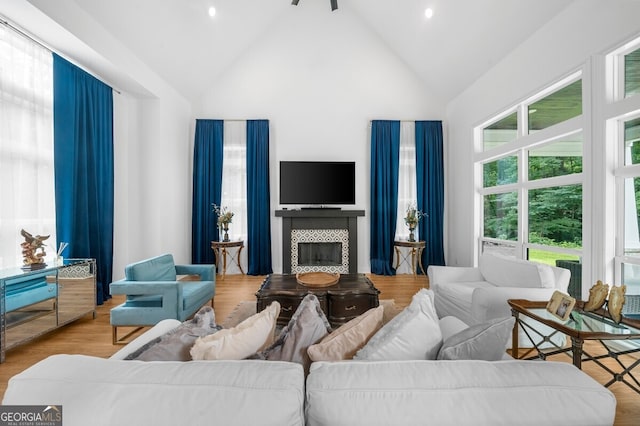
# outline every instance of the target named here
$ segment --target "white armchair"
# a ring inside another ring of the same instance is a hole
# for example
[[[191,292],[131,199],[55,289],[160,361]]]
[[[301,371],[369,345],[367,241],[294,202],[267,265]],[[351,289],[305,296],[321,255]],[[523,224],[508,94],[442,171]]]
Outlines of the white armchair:
[[[569,284],[570,271],[566,269],[524,260],[486,253],[481,256],[478,267],[465,267],[429,266],[428,272],[430,287],[435,292],[435,307],[439,317],[454,316],[471,325],[481,323],[492,319],[512,316],[507,299],[524,299],[540,301],[548,301],[556,289],[566,293]],[[520,341],[524,343],[530,341],[522,333]]]

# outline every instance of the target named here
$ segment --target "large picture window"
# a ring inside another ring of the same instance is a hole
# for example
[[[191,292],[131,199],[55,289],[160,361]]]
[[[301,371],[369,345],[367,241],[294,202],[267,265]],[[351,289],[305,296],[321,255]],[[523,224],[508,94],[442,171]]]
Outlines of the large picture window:
[[[510,110],[477,129],[476,133],[482,140],[477,144],[479,151],[476,155],[482,216],[479,244],[480,252],[495,252],[558,266],[564,262],[575,262],[579,270],[583,251],[583,137],[582,120],[576,119],[582,117],[582,81],[580,73],[576,73]],[[579,286],[574,297],[581,297]]]

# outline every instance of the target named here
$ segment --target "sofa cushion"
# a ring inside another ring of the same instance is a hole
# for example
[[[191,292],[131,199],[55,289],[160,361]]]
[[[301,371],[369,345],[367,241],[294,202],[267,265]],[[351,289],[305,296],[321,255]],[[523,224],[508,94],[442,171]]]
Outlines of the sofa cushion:
[[[384,310],[383,305],[369,310],[357,317],[344,324],[327,336],[323,338],[321,342],[310,346],[308,349],[308,354],[312,361],[334,361],[350,359],[357,353],[382,326]]]
[[[177,277],[174,260],[172,254],[165,254],[156,257],[140,261],[126,266],[125,269],[125,274],[126,280],[133,281],[175,281]]]
[[[435,359],[442,342],[442,337],[433,301],[433,291],[422,289],[414,295],[409,306],[380,329],[353,358],[360,360],[399,360],[422,359]]]
[[[179,326],[157,338],[152,340],[127,356],[125,360],[158,361],[191,361],[190,350],[198,337],[209,335],[218,331],[221,327],[217,326],[215,320],[215,311],[209,306],[204,306],[195,314],[193,318],[182,323]]]
[[[231,329],[224,329],[214,334],[198,338],[190,352],[193,360],[240,360],[264,349],[273,342],[276,323],[280,310],[280,303],[274,301],[262,311],[253,315]]]
[[[415,425],[563,425],[567,424],[612,425],[615,417],[616,399],[610,391],[571,364],[562,362],[506,361],[493,362],[469,360],[454,361],[390,361],[368,362],[349,361],[313,363],[307,380],[306,393],[306,425]]]
[[[101,426],[124,425],[152,425],[156,426],[195,425],[304,425],[304,377],[301,365],[285,362],[270,362],[254,360],[203,362],[152,362],[126,361],[76,355],[54,355],[30,367],[10,380],[2,402],[17,405],[34,404],[41,405],[58,404],[64,407],[64,426],[82,425]]]
[[[331,331],[331,327],[321,307],[318,299],[316,295],[309,293],[302,301],[292,316],[291,320],[282,330],[279,336],[274,343],[263,351],[259,352],[250,358],[256,359],[275,360],[295,362],[302,364],[307,372],[311,361],[307,352],[307,348],[311,345],[319,341]]]
[[[485,280],[499,287],[555,288],[555,276],[553,271],[549,265],[529,261],[495,254],[486,253],[481,256],[479,263],[479,268]]]
[[[481,324],[474,325],[459,332],[444,340],[437,357],[440,360],[476,360],[495,361],[503,359],[505,352],[505,347],[513,329],[515,318],[513,317],[495,319]]]

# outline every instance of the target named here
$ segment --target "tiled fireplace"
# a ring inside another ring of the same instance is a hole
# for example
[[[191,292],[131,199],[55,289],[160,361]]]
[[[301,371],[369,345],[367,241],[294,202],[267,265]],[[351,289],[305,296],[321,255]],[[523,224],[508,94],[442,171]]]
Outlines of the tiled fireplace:
[[[364,216],[364,211],[359,211],[335,209],[304,209],[300,210],[276,210],[276,216],[283,218],[283,273],[287,274],[305,272],[313,272],[317,271],[342,274],[357,273],[357,217]]]

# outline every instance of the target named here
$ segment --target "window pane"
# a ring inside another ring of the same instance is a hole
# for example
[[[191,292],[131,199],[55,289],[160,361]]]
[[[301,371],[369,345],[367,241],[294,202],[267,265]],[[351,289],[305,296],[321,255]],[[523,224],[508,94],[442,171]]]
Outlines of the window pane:
[[[630,97],[640,93],[640,48],[624,56],[625,80],[625,97]]]
[[[622,280],[621,282],[627,286],[626,294],[631,295],[640,295],[640,265],[625,263],[622,266]]]
[[[582,80],[577,81],[533,103],[528,106],[529,133],[544,129],[582,114]]]
[[[567,291],[569,295],[578,299],[582,299],[582,264],[579,256],[549,251],[529,248],[527,251],[529,260],[563,268],[569,270],[571,274]]]
[[[517,239],[518,221],[517,198],[517,192],[511,192],[502,194],[492,194],[484,196],[484,237],[516,241]]]
[[[510,115],[488,126],[483,129],[483,149],[484,151],[503,145],[516,139],[517,137],[517,113],[515,112]]]
[[[482,241],[482,253],[487,253],[503,255],[504,256],[515,257],[515,252],[516,248],[515,245],[498,242],[490,241]]]
[[[582,244],[582,185],[568,185],[556,187],[538,189],[529,191],[529,242],[539,244],[569,248],[581,248]]]
[[[624,252],[626,256],[640,257],[640,239],[639,235],[640,221],[639,213],[640,201],[640,177],[630,178],[625,179],[624,188]]]
[[[560,140],[529,151],[529,159],[528,172],[529,180],[533,180],[573,174],[582,172],[582,134],[580,133]]]
[[[517,183],[518,177],[517,156],[511,156],[503,158],[497,160],[483,165],[483,181],[484,187],[489,187],[513,183]]]
[[[635,119],[631,120],[624,123],[624,135],[625,157],[625,165],[636,164],[640,164],[640,117]]]

